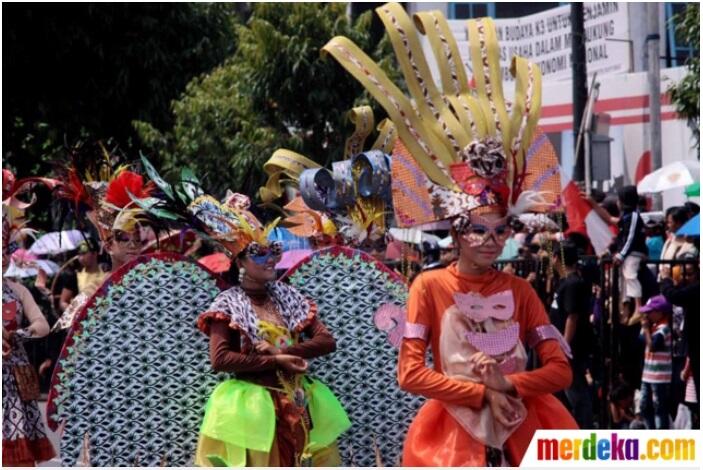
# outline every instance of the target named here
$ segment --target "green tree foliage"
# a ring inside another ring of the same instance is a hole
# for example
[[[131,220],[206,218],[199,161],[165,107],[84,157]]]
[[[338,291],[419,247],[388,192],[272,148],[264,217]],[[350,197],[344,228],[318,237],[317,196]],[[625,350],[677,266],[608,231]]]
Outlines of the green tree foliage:
[[[143,141],[154,153],[164,172],[176,178],[181,167],[190,166],[201,176],[205,186],[214,193],[222,194],[227,188],[252,195],[265,180],[262,165],[278,147],[284,147],[298,151],[322,164],[341,158],[345,139],[350,128],[346,116],[353,105],[372,102],[363,93],[363,88],[333,60],[320,58],[320,50],[330,38],[339,35],[347,36],[374,58],[381,59],[385,68],[391,69],[390,48],[388,40],[374,41],[371,32],[371,12],[364,13],[355,22],[348,18],[346,4],[276,3],[255,4],[248,24],[237,26],[237,51],[219,67],[189,83],[183,96],[172,104],[174,124],[169,130],[160,130],[154,122],[135,122],[135,127]]]
[[[7,166],[13,167],[20,176],[50,171],[49,161],[66,157],[65,147],[73,147],[76,141],[116,139],[126,150],[136,142],[136,134],[131,124],[134,119],[148,120],[162,126],[171,125],[170,102],[181,94],[191,79],[221,63],[236,48],[234,28],[240,6],[231,4],[180,3],[174,4],[85,3],[81,4],[3,4],[3,93],[3,153]]]
[[[686,118],[694,132],[697,147],[700,148],[700,57],[700,5],[696,3],[689,3],[683,15],[673,17],[672,21],[676,24],[677,41],[683,44],[688,44],[693,48],[694,52],[687,64],[688,72],[680,82],[670,87],[669,91],[672,101],[679,115]]]

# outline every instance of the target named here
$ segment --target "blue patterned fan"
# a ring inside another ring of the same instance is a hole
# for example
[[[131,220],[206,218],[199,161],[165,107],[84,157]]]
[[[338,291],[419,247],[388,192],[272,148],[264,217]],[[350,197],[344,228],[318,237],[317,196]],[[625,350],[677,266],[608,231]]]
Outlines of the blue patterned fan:
[[[317,302],[320,319],[331,331],[337,342],[337,352],[312,361],[312,373],[332,389],[347,412],[353,427],[341,437],[339,444],[345,466],[376,466],[376,445],[385,466],[398,465],[407,428],[422,402],[422,398],[400,391],[396,381],[397,346],[403,325],[408,288],[400,276],[363,252],[343,247],[333,247],[315,252],[288,271],[284,277],[297,289]]]

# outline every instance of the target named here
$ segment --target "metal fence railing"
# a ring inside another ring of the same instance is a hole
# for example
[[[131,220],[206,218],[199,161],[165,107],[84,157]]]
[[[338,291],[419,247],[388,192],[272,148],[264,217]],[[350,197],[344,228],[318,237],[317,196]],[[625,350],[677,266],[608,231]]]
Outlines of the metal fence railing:
[[[621,311],[622,307],[620,291],[620,269],[609,259],[599,259],[595,257],[582,257],[579,262],[583,277],[594,285],[593,308],[593,325],[596,341],[593,350],[590,372],[593,380],[594,398],[594,411],[600,428],[610,428],[612,424],[609,416],[608,403],[609,394],[615,385],[624,381],[635,387],[640,383],[644,350],[642,343],[639,339],[639,324],[627,326],[628,315]],[[529,278],[548,312],[556,285],[551,264],[547,258],[539,259],[501,261],[495,264],[498,269],[504,269],[509,265],[514,274],[524,278]],[[676,260],[648,260],[641,266],[640,280],[643,285],[643,294],[644,298],[660,293],[657,278],[661,267],[665,266],[676,278],[685,280],[698,271],[699,259],[678,259]]]

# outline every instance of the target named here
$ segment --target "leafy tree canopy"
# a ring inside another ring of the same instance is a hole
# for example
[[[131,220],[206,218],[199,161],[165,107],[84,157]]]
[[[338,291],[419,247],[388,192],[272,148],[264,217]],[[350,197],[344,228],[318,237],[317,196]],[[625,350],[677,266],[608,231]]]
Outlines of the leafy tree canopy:
[[[700,148],[700,30],[700,5],[696,3],[688,3],[684,15],[677,15],[671,19],[676,23],[676,32],[678,41],[683,44],[688,44],[693,48],[694,52],[687,64],[688,72],[682,80],[669,89],[673,103],[679,115],[686,118],[694,132],[697,147]]]
[[[388,73],[392,70],[390,45],[387,40],[375,41],[371,32],[371,12],[364,13],[354,21],[347,16],[347,4],[275,3],[255,4],[249,22],[236,28],[237,51],[219,67],[189,83],[183,96],[172,104],[174,126],[161,131],[157,122],[136,121],[134,125],[143,142],[149,147],[166,174],[176,177],[183,166],[191,166],[202,179],[210,192],[222,194],[227,188],[252,195],[265,180],[262,165],[278,147],[285,147],[300,152],[322,164],[341,158],[348,129],[347,112],[355,105],[370,102],[359,84],[333,60],[320,58],[320,50],[333,36],[344,35],[381,63]]]
[[[182,3],[175,4],[86,3],[82,4],[3,4],[3,121],[3,153],[6,163],[21,175],[49,173],[51,159],[66,158],[65,145],[72,146],[76,141],[116,139],[124,148],[134,148],[136,135],[131,123],[135,119],[147,120],[161,126],[171,125],[170,101],[179,96],[193,77],[221,63],[236,47],[235,25],[242,5],[228,4]]]

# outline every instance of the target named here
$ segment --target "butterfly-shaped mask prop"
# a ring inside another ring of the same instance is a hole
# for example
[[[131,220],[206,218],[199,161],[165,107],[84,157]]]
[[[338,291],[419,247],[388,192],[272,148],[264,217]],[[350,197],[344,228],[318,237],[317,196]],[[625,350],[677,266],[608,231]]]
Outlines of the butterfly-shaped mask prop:
[[[479,323],[491,318],[504,321],[512,318],[514,311],[514,300],[512,291],[506,290],[492,295],[486,296],[476,293],[454,293],[453,295],[456,305],[460,312],[467,316],[472,320]]]

